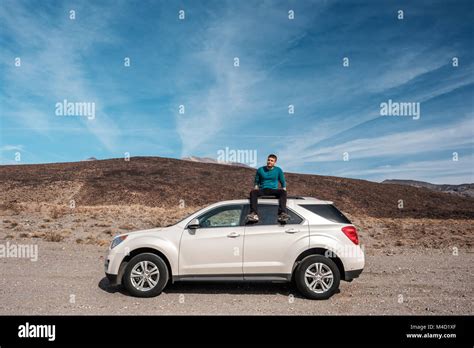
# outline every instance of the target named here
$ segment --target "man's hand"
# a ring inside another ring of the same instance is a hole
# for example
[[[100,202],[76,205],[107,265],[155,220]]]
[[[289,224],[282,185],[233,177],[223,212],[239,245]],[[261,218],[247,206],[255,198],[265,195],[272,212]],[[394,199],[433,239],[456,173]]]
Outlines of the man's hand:
[[[281,188],[286,191],[287,190],[286,187]]]
[[[259,188],[258,184],[257,186],[256,184],[254,187],[255,190],[258,190]]]

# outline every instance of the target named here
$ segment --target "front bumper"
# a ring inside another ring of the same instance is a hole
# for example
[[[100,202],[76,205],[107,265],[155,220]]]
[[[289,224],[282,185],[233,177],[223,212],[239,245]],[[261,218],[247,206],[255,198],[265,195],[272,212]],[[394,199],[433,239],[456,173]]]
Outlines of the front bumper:
[[[105,273],[107,278],[109,282],[109,285],[114,285],[112,286],[118,285],[118,281],[117,280],[118,276],[113,274]]]
[[[126,254],[124,254],[121,248],[121,244],[113,249],[109,249],[106,256],[105,255],[104,266],[104,270],[106,274],[117,275],[119,274],[120,268]]]
[[[109,256],[110,254],[106,256],[104,266],[105,274],[108,280],[110,285],[118,285],[118,274],[116,274],[108,273],[111,271],[109,270],[111,261]]]

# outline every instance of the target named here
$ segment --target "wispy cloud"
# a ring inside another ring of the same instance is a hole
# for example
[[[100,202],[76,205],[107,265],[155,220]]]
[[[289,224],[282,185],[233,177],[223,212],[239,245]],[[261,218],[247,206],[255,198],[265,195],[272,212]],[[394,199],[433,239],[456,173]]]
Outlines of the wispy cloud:
[[[259,121],[258,117],[275,108],[275,100],[289,91],[294,76],[278,81],[272,75],[286,64],[288,60],[285,54],[289,48],[306,35],[306,29],[310,27],[311,21],[321,14],[325,7],[325,3],[318,2],[319,7],[315,7],[311,16],[307,16],[294,24],[288,20],[288,6],[276,6],[269,2],[262,2],[259,7],[243,3],[237,5],[227,2],[228,10],[221,12],[210,22],[206,23],[206,29],[198,35],[202,38],[202,44],[195,47],[195,51],[186,55],[181,62],[184,72],[200,68],[207,72],[206,80],[210,82],[209,87],[184,93],[176,103],[183,101],[188,110],[185,115],[177,115],[177,129],[182,142],[182,156],[192,155],[199,151],[209,151],[209,143],[222,134],[231,134],[246,133],[245,127]],[[267,50],[262,50],[261,46],[271,43],[273,52],[270,56]],[[234,67],[234,58],[238,58],[240,66]],[[189,74],[183,73],[180,79],[189,79]],[[283,103],[279,108],[287,108]],[[265,19],[265,25],[260,21]]]
[[[439,127],[435,127],[416,131],[407,131],[381,137],[363,138],[341,143],[334,146],[321,148],[314,152],[303,155],[302,158],[305,162],[340,161],[344,152],[348,152],[353,160],[364,158],[368,158],[417,154],[421,152],[452,150],[472,146],[474,137],[474,118],[468,118],[460,122]]]
[[[49,127],[58,121],[55,117],[55,104],[65,99],[81,102],[96,102],[98,116],[94,120],[80,123],[80,126],[86,127],[103,145],[112,150],[116,144],[120,129],[101,107],[102,96],[89,81],[84,68],[85,63],[82,59],[95,45],[114,42],[118,38],[108,35],[98,35],[105,27],[110,11],[87,11],[85,23],[77,18],[77,22],[69,19],[69,8],[58,3],[53,8],[55,15],[49,12],[50,4],[36,12],[31,7],[22,2],[6,1],[0,7],[0,17],[6,31],[15,39],[18,47],[4,51],[1,58],[4,65],[5,79],[8,89],[3,101],[9,110],[10,120],[15,120],[26,129],[31,129],[47,135]],[[15,57],[20,57],[22,62],[21,68],[13,65]],[[75,6],[79,19],[86,7]],[[101,129],[113,130],[114,132],[102,133]]]
[[[24,147],[23,145],[2,145],[4,146],[0,146],[0,152],[9,151],[13,151],[18,150],[16,151],[21,151],[25,148]]]
[[[462,148],[463,160],[472,152],[472,102],[474,91],[474,68],[472,47],[473,9],[469,0],[459,0],[454,6],[440,2],[403,4],[407,20],[397,21],[396,11],[401,5],[395,1],[309,1],[299,2],[273,1],[184,1],[178,4],[143,0],[139,6],[129,1],[72,2],[5,0],[0,3],[0,46],[0,145],[22,144],[25,161],[38,162],[116,157],[124,153],[178,157],[193,155],[215,157],[218,149],[228,148],[257,150],[259,162],[269,153],[277,153],[282,167],[288,171],[374,178],[414,175],[415,163],[444,161],[448,153]],[[422,113],[420,121],[388,120],[380,117],[379,104],[389,98],[396,101],[421,102]],[[96,119],[58,117],[54,115],[55,103],[64,100],[96,102]],[[434,180],[466,178],[465,160],[445,174],[428,165],[419,174]],[[352,161],[341,166],[341,153],[348,151]],[[13,67],[14,57],[22,57],[22,68]],[[131,68],[123,68],[124,56],[131,57]],[[68,19],[69,9],[76,9],[76,21]],[[350,57],[350,67],[342,67],[342,57]],[[178,20],[178,11],[186,10],[186,20]],[[459,57],[459,67],[451,66],[452,56]],[[288,20],[289,9],[295,10],[295,20]],[[295,114],[288,114],[289,104],[295,105]],[[233,66],[235,56],[240,59],[240,67]],[[185,105],[185,115],[178,112],[180,104]]]
[[[364,176],[375,181],[381,181],[392,178],[399,179],[427,181],[432,183],[441,184],[451,184],[470,183],[474,182],[474,156],[470,154],[466,156],[460,156],[457,161],[448,158],[441,160],[421,161],[411,161],[406,163],[390,165],[376,166],[370,169],[352,170],[341,170],[334,173],[338,176],[351,177],[357,177]]]

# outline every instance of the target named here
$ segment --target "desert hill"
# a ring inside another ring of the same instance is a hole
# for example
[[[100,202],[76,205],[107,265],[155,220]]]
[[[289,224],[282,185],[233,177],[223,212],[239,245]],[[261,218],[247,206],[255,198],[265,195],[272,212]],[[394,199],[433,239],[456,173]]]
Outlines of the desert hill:
[[[248,193],[252,187],[255,169],[242,167],[157,157],[132,157],[129,162],[122,159],[114,159],[65,163],[0,166],[0,204],[7,205],[13,203],[43,202],[68,205],[70,200],[74,200],[76,205],[127,205],[136,204],[151,207],[173,208],[183,202],[188,206],[200,206],[221,200],[248,197]],[[352,215],[362,215],[375,217],[406,218],[422,218],[443,219],[447,218],[468,219],[474,218],[474,198],[458,196],[434,191],[426,188],[394,184],[389,185],[362,180],[327,176],[286,173],[289,195],[305,195],[333,201],[342,210]],[[398,200],[403,200],[403,209],[398,208]]]

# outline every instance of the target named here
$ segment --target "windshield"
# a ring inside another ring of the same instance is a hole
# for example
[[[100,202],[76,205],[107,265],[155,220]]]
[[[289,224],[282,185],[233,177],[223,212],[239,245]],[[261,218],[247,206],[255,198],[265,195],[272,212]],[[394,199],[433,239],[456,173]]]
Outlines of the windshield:
[[[187,215],[183,218],[176,222],[172,224],[167,225],[166,227],[174,226],[174,225],[178,224],[191,216],[202,210],[204,208],[199,208],[199,209],[190,214]]]

